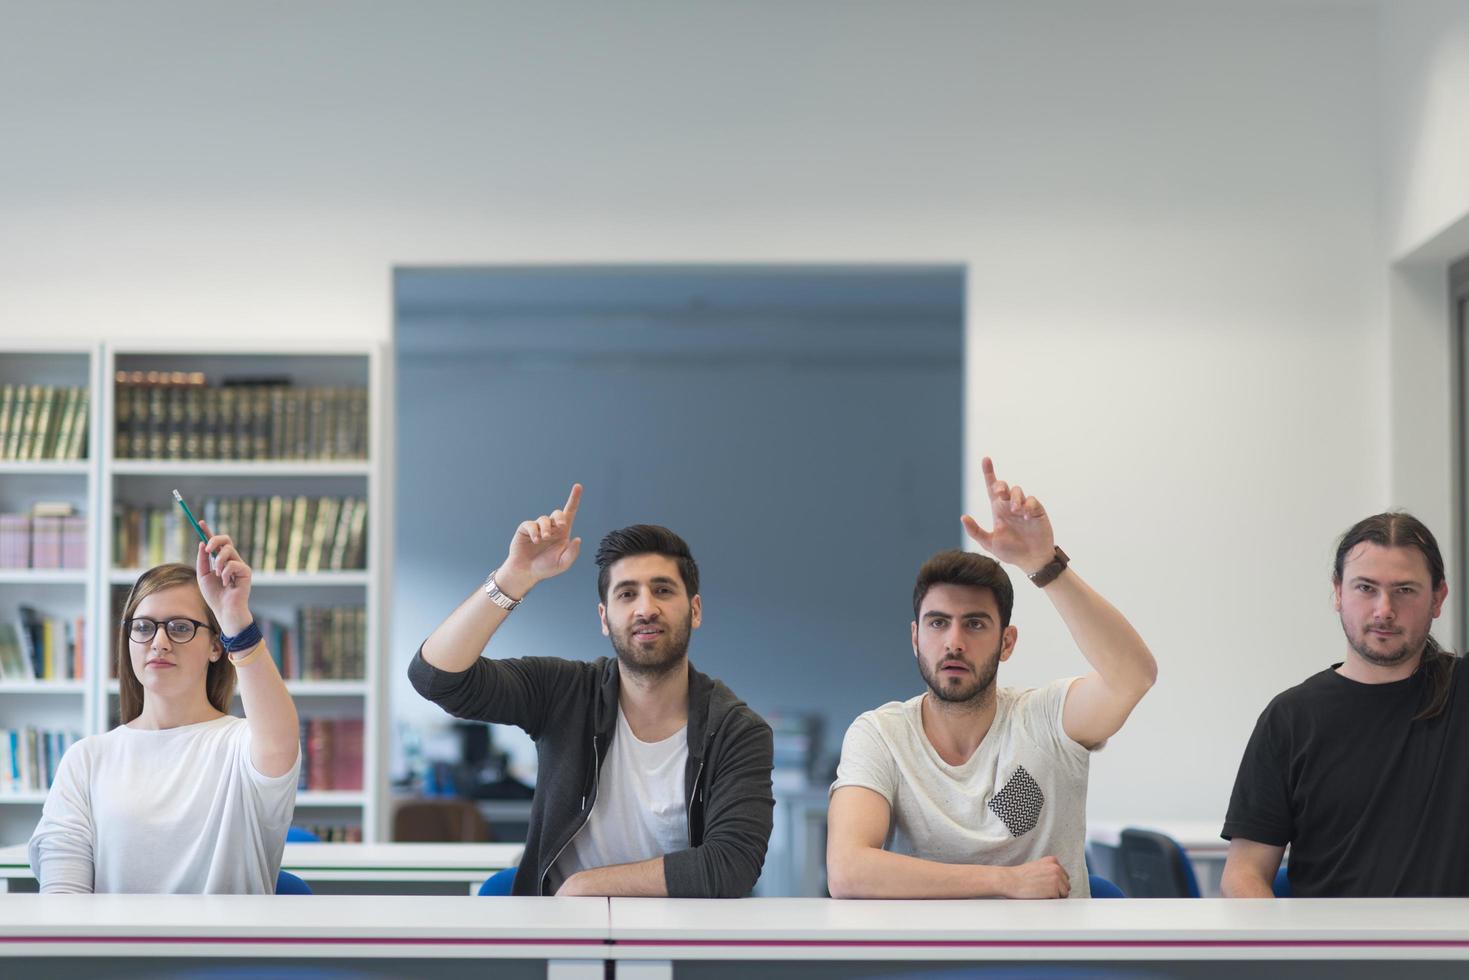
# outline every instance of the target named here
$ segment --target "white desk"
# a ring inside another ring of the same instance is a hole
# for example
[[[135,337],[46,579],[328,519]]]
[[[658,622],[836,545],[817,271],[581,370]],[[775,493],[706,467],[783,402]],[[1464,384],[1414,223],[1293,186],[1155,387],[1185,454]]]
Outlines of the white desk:
[[[314,890],[380,894],[397,894],[418,885],[434,885],[457,894],[474,893],[485,879],[500,869],[517,865],[524,846],[520,844],[434,844],[410,843],[357,844],[286,843],[281,868],[304,879]],[[0,848],[0,891],[8,890],[9,880],[34,881],[24,844]]]
[[[520,961],[498,965],[495,975],[514,972],[560,980],[602,980],[607,946],[608,902],[604,899],[336,896],[280,896],[24,895],[0,895],[0,975],[133,976],[185,973],[198,961],[215,968],[246,963],[268,975],[275,960],[284,965],[304,959],[330,959],[340,975],[457,977],[486,974],[485,960]]]
[[[611,951],[621,979],[670,980],[677,961],[681,976],[738,976],[740,961],[758,961],[761,980],[784,976],[920,974],[913,961],[983,964],[1083,961],[1096,964],[1143,961],[1189,962],[1178,974],[1192,977],[1241,975],[1241,966],[1222,961],[1266,961],[1288,973],[1330,961],[1332,974],[1349,975],[1358,963],[1366,976],[1383,974],[1382,960],[1401,961],[1391,969],[1395,977],[1428,976],[1446,960],[1469,960],[1469,899],[1229,901],[1220,899],[1063,901],[1059,902],[961,901],[905,902],[770,898],[718,902],[656,899],[611,899]]]

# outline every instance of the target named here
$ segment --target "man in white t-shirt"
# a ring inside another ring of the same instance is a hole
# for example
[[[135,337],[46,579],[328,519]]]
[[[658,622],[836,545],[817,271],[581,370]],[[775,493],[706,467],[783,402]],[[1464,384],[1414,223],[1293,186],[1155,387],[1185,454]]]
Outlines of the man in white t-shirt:
[[[846,734],[829,808],[828,879],[833,898],[1088,897],[1084,855],[1085,809],[1089,755],[1117,732],[1156,678],[1156,662],[1129,622],[1068,567],[1069,559],[1055,544],[1049,517],[1037,499],[997,479],[990,459],[983,466],[993,517],[993,530],[986,531],[968,514],[961,519],[967,533],[996,559],[955,550],[934,555],[921,568],[914,593],[913,650],[928,691],[905,702],[891,702],[858,717]],[[1014,590],[1000,562],[1016,565],[1052,600],[1093,672],[1028,690],[995,687],[998,665],[1013,655],[1018,633],[1010,621]]]

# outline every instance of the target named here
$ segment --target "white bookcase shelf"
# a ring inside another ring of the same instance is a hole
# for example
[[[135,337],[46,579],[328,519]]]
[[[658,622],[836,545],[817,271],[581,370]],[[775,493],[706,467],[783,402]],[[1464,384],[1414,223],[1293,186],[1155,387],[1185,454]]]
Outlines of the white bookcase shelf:
[[[66,680],[64,681],[0,681],[0,695],[46,696],[51,695],[85,695],[89,689],[85,680]]]
[[[265,476],[290,478],[333,477],[367,477],[372,465],[366,461],[340,461],[306,462],[265,460],[232,462],[218,461],[203,461],[137,460],[114,460],[110,468],[115,475],[166,475],[180,478],[197,477],[247,477],[256,478]]]
[[[0,475],[73,476],[87,476],[91,471],[93,465],[89,460],[71,461],[21,461],[0,459]]]
[[[23,569],[5,568],[0,570],[0,585],[83,586],[87,585],[91,576],[86,569]]]
[[[296,803],[297,807],[361,807],[366,805],[368,795],[361,792],[351,791],[319,791],[302,791],[298,792]]]
[[[0,793],[0,805],[13,805],[39,808],[45,801],[46,795],[45,791],[29,791],[18,793]],[[29,823],[33,826],[39,816],[39,812],[29,816]],[[11,842],[14,843],[25,843],[24,839]],[[27,838],[30,831],[27,830]]]
[[[387,369],[380,347],[180,350],[147,342],[117,343],[66,349],[10,347],[0,352],[0,384],[87,386],[89,434],[84,460],[0,460],[0,513],[20,512],[39,500],[70,500],[88,517],[87,566],[79,569],[0,569],[0,622],[13,622],[22,603],[58,617],[86,616],[83,679],[45,682],[0,679],[0,728],[32,726],[86,735],[105,731],[115,723],[118,687],[111,668],[116,640],[115,609],[143,568],[115,568],[115,505],[173,506],[170,490],[176,486],[193,506],[211,497],[353,497],[367,502],[365,568],[314,573],[255,570],[252,606],[258,615],[287,624],[300,607],[361,607],[366,610],[365,677],[353,680],[288,680],[302,718],[362,719],[363,790],[301,791],[297,806],[312,810],[312,821],[361,825],[364,841],[381,840],[386,827],[386,745],[382,637],[386,636],[384,547],[390,536],[385,440],[388,424],[384,394]],[[116,377],[118,371],[202,372],[206,382],[278,379],[298,388],[363,387],[367,390],[367,459],[138,459],[116,457]],[[0,792],[0,845],[24,843],[35,823],[45,791]]]
[[[83,735],[95,730],[96,700],[94,634],[101,587],[97,573],[97,549],[99,537],[97,438],[100,420],[99,387],[101,348],[92,345],[7,347],[0,354],[0,385],[53,386],[86,390],[86,409],[72,417],[86,425],[86,443],[81,459],[0,459],[0,513],[26,513],[39,502],[66,502],[87,519],[83,568],[0,568],[0,624],[18,624],[22,605],[34,609],[40,616],[62,622],[85,617],[84,633],[78,638],[86,654],[81,679],[38,680],[0,677],[0,730],[32,728]],[[44,789],[0,790],[0,844],[24,843],[34,826],[46,794]],[[65,397],[58,392],[51,411],[64,411]],[[64,634],[57,633],[52,641],[64,650]]]

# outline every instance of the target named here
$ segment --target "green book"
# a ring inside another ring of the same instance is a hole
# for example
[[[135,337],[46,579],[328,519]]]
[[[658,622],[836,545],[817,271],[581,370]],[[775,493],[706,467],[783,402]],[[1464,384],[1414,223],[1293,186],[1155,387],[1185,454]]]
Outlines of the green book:
[[[327,566],[334,571],[343,570],[351,534],[351,528],[355,510],[360,505],[354,497],[345,497],[341,503],[339,517]]]
[[[36,460],[44,458],[44,453],[49,434],[49,429],[53,412],[56,390],[54,386],[35,386],[33,393],[38,392],[35,423],[30,434],[29,449],[25,458]]]
[[[284,563],[284,572],[295,573],[300,571],[303,547],[310,507],[309,497],[297,496],[292,512],[291,530]]]
[[[70,432],[75,420],[77,398],[79,389],[74,386],[65,388],[62,397],[62,406],[55,437],[47,448],[47,458],[55,460],[63,460],[70,441]]]
[[[304,571],[314,574],[322,569],[322,560],[325,549],[329,547],[329,532],[335,529],[336,516],[341,504],[336,498],[327,497],[321,499],[318,505],[311,534],[311,544],[304,565]],[[328,565],[331,557],[327,552]]]
[[[90,417],[90,390],[81,386],[78,393],[76,418],[72,430],[66,458],[72,460],[82,460],[87,454]]]
[[[37,413],[42,392],[41,385],[22,386],[22,391],[25,396],[24,404],[19,427],[12,436],[13,450],[9,455],[11,459],[23,460],[29,458],[31,444],[33,440]]]
[[[11,418],[7,442],[3,448],[3,457],[12,460],[20,458],[20,446],[29,395],[29,386],[19,383],[15,388],[11,411]]]
[[[0,680],[33,680],[33,673],[30,659],[22,650],[20,637],[16,626],[8,622],[0,623]]]
[[[0,387],[0,458],[6,458],[12,410],[15,400],[15,384],[6,384]]]
[[[347,568],[357,570],[366,568],[366,535],[367,501],[358,501],[354,511],[349,540],[349,544],[345,560]]]
[[[247,560],[253,570],[263,568],[265,551],[267,544],[271,502],[269,498],[261,497],[255,500],[255,512],[254,523]]]

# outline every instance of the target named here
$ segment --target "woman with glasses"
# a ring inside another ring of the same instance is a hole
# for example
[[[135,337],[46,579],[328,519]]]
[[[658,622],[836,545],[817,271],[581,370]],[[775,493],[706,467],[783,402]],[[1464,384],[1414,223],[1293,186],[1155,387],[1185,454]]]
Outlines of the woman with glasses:
[[[210,541],[200,544],[195,565],[165,564],[143,573],[130,592],[119,631],[117,654],[121,725],[104,734],[84,738],[64,754],[29,847],[30,862],[44,892],[151,893],[273,893],[294,804],[300,758],[297,712],[248,607],[252,573],[227,535],[216,535],[205,525]],[[237,683],[245,718],[227,713]]]

